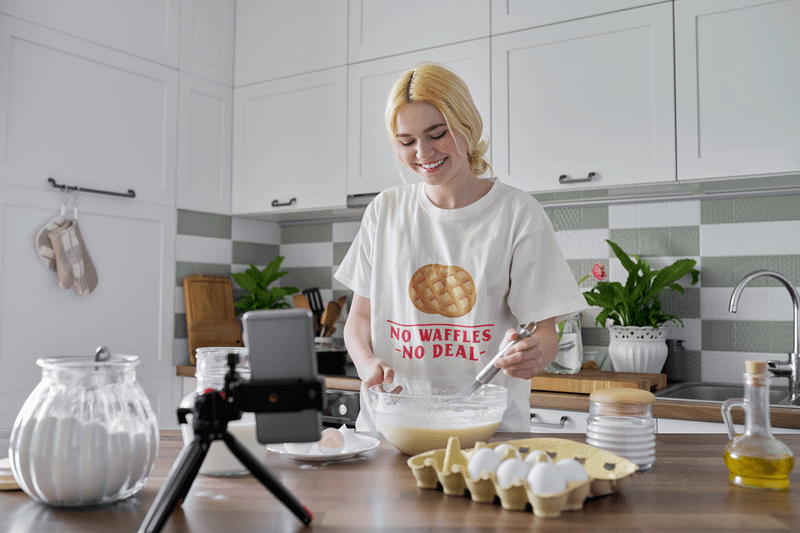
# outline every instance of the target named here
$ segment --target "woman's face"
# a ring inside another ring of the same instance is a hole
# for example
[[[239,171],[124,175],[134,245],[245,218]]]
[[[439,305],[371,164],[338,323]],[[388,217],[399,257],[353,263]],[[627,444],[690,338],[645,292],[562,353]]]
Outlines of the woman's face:
[[[448,183],[453,184],[454,179],[473,176],[466,153],[466,142],[462,136],[450,130],[442,113],[432,104],[425,102],[414,102],[403,107],[398,113],[396,121],[397,127],[396,141],[398,154],[403,163],[420,176],[427,185],[442,185]]]

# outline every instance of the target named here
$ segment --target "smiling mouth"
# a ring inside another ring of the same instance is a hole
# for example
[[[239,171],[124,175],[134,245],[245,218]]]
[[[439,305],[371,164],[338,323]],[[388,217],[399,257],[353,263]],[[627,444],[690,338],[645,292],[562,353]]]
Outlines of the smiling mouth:
[[[439,167],[448,158],[444,158],[436,162],[428,164],[419,164],[423,169],[428,170],[432,170]]]

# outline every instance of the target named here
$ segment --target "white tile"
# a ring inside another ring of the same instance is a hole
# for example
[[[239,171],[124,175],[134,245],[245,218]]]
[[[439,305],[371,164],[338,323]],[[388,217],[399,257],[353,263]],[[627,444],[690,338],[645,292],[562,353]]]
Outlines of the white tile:
[[[174,313],[186,313],[184,290],[182,286],[176,286],[174,289]]]
[[[232,217],[232,240],[264,244],[280,244],[280,226],[275,222],[239,217]]]
[[[211,263],[230,264],[232,256],[232,241],[229,239],[223,239],[185,235],[176,235],[176,260],[190,262]]]
[[[685,201],[674,201],[669,203],[668,210],[668,226],[672,227],[691,226],[699,226],[701,222],[700,200],[687,200]]]
[[[315,243],[285,244],[280,246],[280,254],[286,258],[282,264],[282,268],[312,267],[331,266],[333,254],[333,243],[329,242],[325,243]]]
[[[638,228],[655,228],[668,226],[669,217],[668,216],[668,202],[646,202],[638,205]]]
[[[701,381],[727,383],[742,383],[745,369],[745,362],[748,360],[755,360],[764,361],[775,359],[775,354],[751,352],[734,352],[702,351]]]
[[[767,318],[770,320],[789,321],[793,320],[793,307],[791,297],[789,292],[784,286],[779,287],[772,287],[766,288],[768,304]]]
[[[332,226],[332,234],[333,242],[352,242],[355,238],[360,228],[361,224],[360,222],[355,222],[351,221],[349,222],[334,222]]]
[[[618,205],[611,205],[608,207],[609,219],[609,229],[625,229],[636,228],[638,225],[638,208],[637,204],[620,204]]]
[[[769,318],[769,292],[767,287],[748,287],[741,293],[736,314],[728,311],[732,292],[732,288],[701,288],[701,318],[708,320],[764,320]]]
[[[563,254],[566,259],[581,259],[581,230],[569,230],[563,231],[555,232],[556,239]]]
[[[616,256],[609,258],[609,267],[607,273],[609,278],[608,281],[615,282],[619,282],[623,284],[627,281],[628,276],[628,272],[622,265],[622,264]]]
[[[608,257],[609,249],[606,239],[609,239],[610,233],[608,229],[593,229],[589,230],[581,230],[580,235],[580,249],[582,258],[603,258]]]
[[[700,225],[700,251],[702,256],[746,256],[800,254],[800,221],[781,221],[777,222],[765,222],[726,224],[708,224]]]

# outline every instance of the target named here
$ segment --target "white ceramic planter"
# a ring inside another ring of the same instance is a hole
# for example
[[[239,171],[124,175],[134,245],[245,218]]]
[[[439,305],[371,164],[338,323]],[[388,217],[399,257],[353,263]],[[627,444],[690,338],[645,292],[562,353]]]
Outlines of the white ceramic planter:
[[[669,329],[668,324],[664,323],[660,328],[624,326],[610,326],[609,354],[615,371],[622,372],[660,373],[667,358],[668,348],[666,343],[667,333]]]

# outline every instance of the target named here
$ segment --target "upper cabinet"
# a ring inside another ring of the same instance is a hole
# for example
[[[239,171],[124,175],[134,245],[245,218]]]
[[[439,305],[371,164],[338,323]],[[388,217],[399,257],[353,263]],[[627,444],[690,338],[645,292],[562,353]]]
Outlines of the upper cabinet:
[[[178,69],[181,0],[149,0],[127,1],[89,0],[72,1],[38,0],[13,0],[0,3],[0,12],[98,44]]]
[[[347,121],[347,71],[345,66],[238,88],[234,92],[234,137],[232,215],[293,212],[346,206]]]
[[[490,59],[489,38],[352,65],[349,68],[349,100],[347,193],[351,195],[377,193],[383,190],[403,183],[399,174],[395,156],[387,136],[384,116],[387,96],[391,88],[402,73],[422,61],[433,61],[447,65],[463,78],[467,84],[484,122],[484,136],[488,137],[491,120],[489,91],[490,85]]]
[[[509,184],[530,192],[570,190],[574,188],[602,187],[670,181],[675,181],[675,137],[672,4],[663,3],[504,35],[492,38],[492,165],[497,176]]]
[[[82,187],[123,192],[133,188],[139,201],[174,206],[178,104],[178,72],[174,69],[27,22],[0,15],[0,125],[0,183],[50,189],[47,178],[55,177],[58,182]]]
[[[181,0],[181,42],[180,71],[210,80],[229,87],[233,84],[234,35],[235,27],[235,3],[230,1],[208,0]]]
[[[678,170],[680,179],[698,179],[739,176],[795,173],[800,171],[800,0],[679,0],[675,2],[677,132]]]
[[[447,1],[409,0],[399,3],[382,0],[349,0],[349,43],[348,62],[353,63],[490,36],[490,0],[453,0]]]
[[[347,3],[343,1],[298,0],[269,2],[262,0],[237,0],[236,5],[236,44],[235,87],[318,70],[347,65]]]
[[[659,3],[658,0],[558,0],[541,1],[519,0],[493,0],[491,6],[492,10],[491,17],[493,35],[551,24],[651,4]]]

